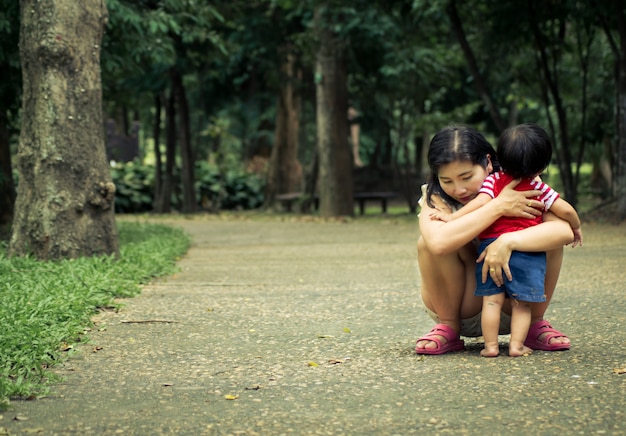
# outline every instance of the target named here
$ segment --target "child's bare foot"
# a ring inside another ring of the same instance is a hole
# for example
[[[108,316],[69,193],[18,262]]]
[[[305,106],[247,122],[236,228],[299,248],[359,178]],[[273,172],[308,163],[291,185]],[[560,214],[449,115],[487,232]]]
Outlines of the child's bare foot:
[[[499,354],[499,347],[496,343],[495,345],[485,345],[485,349],[481,350],[480,355],[483,357],[497,357]]]
[[[528,355],[532,353],[533,351],[532,349],[526,346],[522,343],[516,344],[511,343],[509,346],[509,355],[512,357],[518,357]]]

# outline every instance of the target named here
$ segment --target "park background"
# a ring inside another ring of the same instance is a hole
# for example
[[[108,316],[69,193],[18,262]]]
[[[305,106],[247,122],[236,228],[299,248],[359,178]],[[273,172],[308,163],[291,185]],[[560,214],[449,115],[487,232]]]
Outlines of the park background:
[[[378,272],[381,242],[388,245],[395,214],[405,221],[397,240],[406,263],[413,259],[414,219],[418,188],[427,176],[424,152],[433,133],[451,123],[470,124],[494,142],[505,127],[522,122],[536,122],[548,130],[556,147],[553,163],[544,177],[585,216],[620,223],[626,215],[626,5],[611,1],[349,1],[305,1],[273,0],[210,2],[187,0],[39,0],[0,0],[0,221],[3,239],[0,255],[0,409],[12,406],[9,400],[43,398],[57,378],[49,371],[86,342],[94,314],[120,309],[115,298],[133,296],[152,278],[170,274],[191,243],[185,234],[170,227],[131,221],[145,212],[207,221],[208,230],[197,231],[221,240],[228,250],[241,231],[221,234],[223,220],[252,221],[254,237],[263,237],[255,220],[276,220],[269,234],[282,235],[290,222],[313,227],[309,245],[320,242],[317,232],[333,228],[342,236],[374,245],[356,253],[375,253],[367,272]],[[569,256],[591,256],[566,275],[565,289],[574,288],[571,319],[594,320],[594,325],[568,325],[578,343],[593,344],[570,354],[536,359],[537,371],[550,367],[551,359],[589,363],[589,381],[600,372],[604,383],[616,393],[614,403],[595,396],[611,416],[595,414],[611,430],[622,421],[623,351],[621,331],[623,232],[620,226],[591,227],[588,249]],[[353,217],[355,196],[360,192],[393,192],[397,195],[387,217]],[[413,330],[397,338],[401,356],[412,358]],[[283,217],[280,197],[297,192],[291,214]],[[401,272],[397,292],[405,297],[414,280]],[[354,284],[328,278],[330,295],[344,295],[336,289]],[[611,322],[600,323],[603,309],[616,311]],[[412,377],[413,362],[406,360],[407,377]],[[241,252],[235,266],[248,267]],[[568,417],[584,418],[576,406]],[[342,227],[357,220],[363,227]]]
[[[393,192],[402,212],[415,212],[418,187],[427,177],[425,154],[429,140],[438,129],[452,123],[470,124],[494,142],[505,127],[522,122],[536,122],[549,131],[555,147],[553,164],[545,176],[579,212],[601,208],[620,220],[626,218],[626,108],[626,32],[624,5],[610,1],[355,1],[347,2],[266,0],[204,3],[185,0],[106,1],[72,7],[69,1],[20,2],[0,1],[0,65],[4,74],[0,87],[0,223],[7,235],[13,222],[25,226],[15,238],[22,238],[42,221],[59,223],[59,190],[73,198],[93,188],[70,180],[90,178],[75,168],[88,165],[110,174],[115,185],[115,211],[122,213],[153,212],[162,213],[281,208],[280,196],[296,193],[294,211],[330,217],[354,214],[353,197],[361,192]],[[82,83],[76,76],[78,46],[85,43],[91,56],[101,50],[100,61],[79,68],[93,70],[93,77]],[[90,96],[84,107],[69,109],[68,94],[79,87]],[[88,10],[98,11],[91,27],[76,27]],[[16,185],[35,196],[16,203]],[[84,111],[91,125],[73,122],[76,111]],[[75,227],[76,215],[64,214],[65,229]],[[39,87],[23,99],[24,80]],[[67,139],[73,130],[82,127],[88,134]],[[37,121],[55,125],[49,130],[37,130]],[[15,252],[27,252],[26,245],[14,241]],[[42,212],[28,224],[31,208]],[[106,144],[106,164],[101,157],[102,141]],[[83,34],[92,27],[100,30],[93,35]],[[37,97],[46,99],[48,106],[36,103]],[[31,46],[34,62],[26,61]],[[102,107],[102,114],[85,110]],[[60,209],[76,209],[68,202]]]

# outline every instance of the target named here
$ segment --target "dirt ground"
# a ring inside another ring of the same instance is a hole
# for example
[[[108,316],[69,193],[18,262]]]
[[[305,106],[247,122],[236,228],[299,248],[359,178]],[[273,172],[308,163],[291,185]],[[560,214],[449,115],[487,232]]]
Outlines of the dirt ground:
[[[626,225],[584,224],[585,247],[566,250],[560,283],[546,318],[572,338],[572,350],[563,352],[538,352],[523,358],[479,358],[480,342],[466,338],[466,351],[442,356],[418,356],[412,352],[416,338],[430,329],[433,323],[420,308],[419,281],[415,255],[417,228],[414,219],[360,219],[330,222],[292,217],[257,219],[199,216],[191,219],[169,218],[166,222],[182,227],[193,236],[193,246],[180,263],[181,272],[147,285],[140,296],[125,301],[122,311],[99,314],[88,343],[56,371],[64,378],[48,397],[32,401],[13,401],[11,410],[0,412],[0,435],[159,435],[274,435],[537,434],[626,434],[626,271]]]

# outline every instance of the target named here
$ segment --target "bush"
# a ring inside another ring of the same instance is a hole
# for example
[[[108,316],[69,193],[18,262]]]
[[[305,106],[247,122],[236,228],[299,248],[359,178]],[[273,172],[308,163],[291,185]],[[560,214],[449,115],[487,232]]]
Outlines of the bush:
[[[115,211],[123,213],[138,213],[151,211],[153,207],[154,190],[155,182],[155,172],[154,167],[147,166],[136,162],[130,162],[126,163],[117,163],[111,167],[111,175],[113,183],[116,185],[115,206]]]
[[[233,169],[220,173],[217,167],[206,162],[198,162],[195,168],[195,190],[198,207],[207,210],[229,210],[252,209],[259,207],[263,204],[265,182],[260,175],[241,169]],[[134,162],[127,163],[116,163],[111,169],[111,177],[116,186],[115,211],[121,213],[138,213],[152,211],[155,187],[155,166]],[[176,189],[172,194],[171,202],[174,208],[178,207],[182,202],[180,189]],[[179,173],[174,173],[175,185],[180,179]]]

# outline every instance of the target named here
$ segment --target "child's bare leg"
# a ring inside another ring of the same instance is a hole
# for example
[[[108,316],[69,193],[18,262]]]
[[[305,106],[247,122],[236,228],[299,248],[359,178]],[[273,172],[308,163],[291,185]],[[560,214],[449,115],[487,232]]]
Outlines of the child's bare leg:
[[[513,300],[511,304],[512,305],[511,324],[511,335],[509,349],[509,355],[513,357],[517,357],[532,353],[532,349],[524,345],[525,340],[529,330],[531,321],[531,304],[525,301]]]
[[[483,305],[481,319],[481,324],[485,345],[480,354],[484,357],[495,357],[499,355],[499,350],[498,337],[500,320],[502,305],[504,301],[504,293],[483,297]]]

